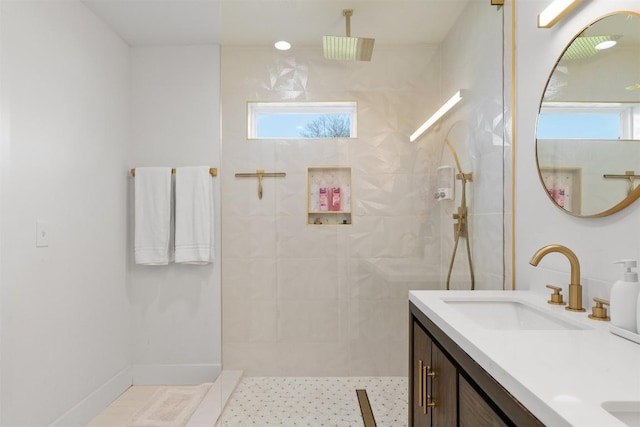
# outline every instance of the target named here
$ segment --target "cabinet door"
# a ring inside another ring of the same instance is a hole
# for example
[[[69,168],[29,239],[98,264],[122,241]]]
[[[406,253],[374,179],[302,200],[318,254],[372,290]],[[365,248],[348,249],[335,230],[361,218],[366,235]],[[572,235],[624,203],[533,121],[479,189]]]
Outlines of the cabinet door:
[[[501,418],[464,378],[465,377],[459,376],[459,405],[460,427],[504,427],[506,425]]]
[[[431,353],[432,365],[432,371],[435,375],[431,377],[430,384],[431,388],[430,393],[431,401],[436,405],[432,410],[432,427],[449,427],[457,425],[457,370],[455,366],[436,344],[432,343]]]
[[[431,426],[430,418],[431,412],[427,413],[424,405],[426,402],[426,378],[426,367],[431,365],[431,339],[417,322],[413,322],[413,349],[411,370],[413,378],[413,389],[411,395],[412,401],[411,405],[412,415],[412,427],[427,427]]]

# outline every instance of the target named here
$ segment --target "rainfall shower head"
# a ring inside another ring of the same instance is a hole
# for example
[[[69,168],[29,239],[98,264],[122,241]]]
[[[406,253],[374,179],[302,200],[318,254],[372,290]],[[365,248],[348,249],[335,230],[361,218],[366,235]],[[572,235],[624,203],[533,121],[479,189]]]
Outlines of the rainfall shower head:
[[[351,37],[350,30],[350,18],[353,14],[353,9],[344,9],[343,14],[346,18],[346,36],[323,36],[323,46],[325,58],[330,59],[343,60],[370,61],[372,55],[375,39],[371,38]]]

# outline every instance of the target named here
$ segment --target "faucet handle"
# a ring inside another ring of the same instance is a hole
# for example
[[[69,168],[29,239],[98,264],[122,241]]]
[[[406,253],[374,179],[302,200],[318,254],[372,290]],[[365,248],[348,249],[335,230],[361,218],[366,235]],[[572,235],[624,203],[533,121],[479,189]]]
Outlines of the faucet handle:
[[[610,301],[599,298],[592,298],[596,304],[592,309],[592,314],[587,315],[591,319],[602,321],[607,321],[611,319],[608,315],[607,310],[604,306],[610,304]]]
[[[561,294],[562,288],[560,287],[555,286],[551,285],[546,285],[546,287],[553,290],[553,294],[551,294],[550,298],[552,299],[548,300],[549,305],[550,304],[559,305],[566,305],[566,303],[563,299],[563,295]]]

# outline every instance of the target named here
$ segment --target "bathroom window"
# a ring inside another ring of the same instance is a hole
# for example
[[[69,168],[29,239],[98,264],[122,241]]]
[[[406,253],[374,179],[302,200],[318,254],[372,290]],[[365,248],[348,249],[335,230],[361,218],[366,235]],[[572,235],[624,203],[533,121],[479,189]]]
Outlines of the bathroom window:
[[[248,102],[248,139],[312,139],[335,138],[357,138],[357,102]]]

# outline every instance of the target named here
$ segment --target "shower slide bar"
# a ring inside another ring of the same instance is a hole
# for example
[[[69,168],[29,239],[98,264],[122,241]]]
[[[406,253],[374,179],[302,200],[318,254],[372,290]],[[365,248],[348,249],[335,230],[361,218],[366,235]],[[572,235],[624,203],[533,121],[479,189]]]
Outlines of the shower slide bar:
[[[217,168],[210,168],[209,171],[210,175],[214,177],[218,176],[217,175]],[[135,168],[134,168],[130,170],[131,175],[135,177]],[[171,172],[172,174],[176,174],[176,168],[172,168]]]
[[[237,178],[258,178],[258,197],[261,201],[263,194],[262,179],[266,177],[285,177],[287,173],[265,173],[263,169],[257,169],[255,173],[236,173],[235,176]]]

